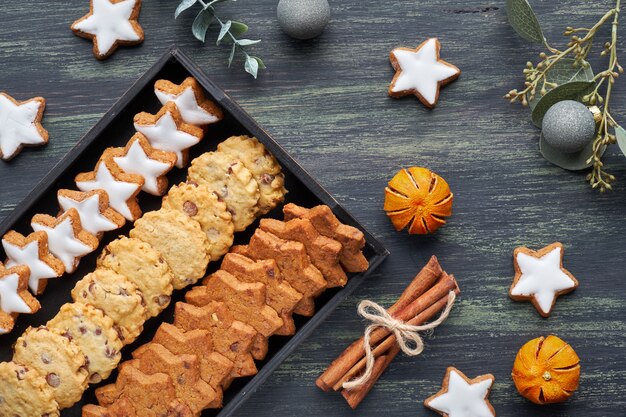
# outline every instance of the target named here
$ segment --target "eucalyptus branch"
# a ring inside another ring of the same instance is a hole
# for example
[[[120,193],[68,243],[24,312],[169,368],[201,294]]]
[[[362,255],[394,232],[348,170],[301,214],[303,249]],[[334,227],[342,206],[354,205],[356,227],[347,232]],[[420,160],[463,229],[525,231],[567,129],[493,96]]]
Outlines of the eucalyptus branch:
[[[223,21],[217,14],[214,5],[227,1],[236,1],[234,0],[182,0],[176,10],[175,19],[183,12],[196,4],[200,4],[202,8],[194,20],[192,27],[192,31],[195,37],[204,43],[206,34],[214,21],[220,25],[220,29],[216,43],[218,46],[222,41],[232,45],[228,61],[228,66],[230,67],[234,59],[236,52],[239,51],[244,57],[244,69],[256,79],[259,69],[265,69],[266,67],[260,57],[250,55],[247,51],[246,47],[260,43],[260,40],[245,39],[239,38],[248,31],[248,26],[241,22],[230,20]]]

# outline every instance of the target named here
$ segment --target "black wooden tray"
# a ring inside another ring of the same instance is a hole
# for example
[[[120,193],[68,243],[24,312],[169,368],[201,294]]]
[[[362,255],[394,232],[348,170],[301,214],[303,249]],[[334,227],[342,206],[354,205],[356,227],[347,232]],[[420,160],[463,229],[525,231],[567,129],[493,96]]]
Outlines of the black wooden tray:
[[[35,213],[57,214],[58,210],[56,191],[61,188],[75,189],[74,178],[77,173],[92,170],[105,148],[112,146],[123,146],[134,132],[132,117],[142,111],[155,112],[161,107],[152,90],[156,79],[166,79],[178,83],[190,75],[195,77],[213,100],[220,104],[225,114],[224,121],[210,126],[204,140],[191,151],[191,158],[215,149],[218,143],[232,135],[249,134],[257,137],[280,162],[285,173],[288,192],[286,201],[309,207],[320,204],[328,205],[342,222],[355,226],[364,232],[367,243],[364,252],[370,263],[370,269],[364,273],[352,275],[344,288],[327,290],[316,302],[317,312],[311,319],[296,316],[297,334],[291,337],[271,336],[267,359],[257,363],[260,372],[253,377],[235,380],[224,396],[224,408],[220,410],[206,410],[202,416],[230,417],[288,356],[388,255],[388,251],[347,212],[236,103],[209,79],[202,70],[177,48],[172,46],[157,63],[140,78],[60,162],[50,172],[0,225],[0,237],[11,228],[25,234],[30,233],[30,220]],[[20,316],[12,333],[0,337],[0,360],[11,360],[12,345],[29,325],[41,325],[56,314],[62,304],[71,301],[70,292],[77,280],[95,268],[95,260],[101,248],[120,234],[126,234],[131,226],[127,224],[122,230],[105,234],[99,249],[83,259],[77,271],[58,279],[50,280],[45,293],[38,297],[43,307],[37,314]],[[135,348],[150,341],[160,323],[172,321],[174,303],[183,300],[184,290],[175,292],[171,306],[159,316],[148,321],[143,333],[135,343],[124,348],[124,361]],[[62,412],[62,416],[80,417],[83,404],[96,403],[92,386],[77,405]],[[140,193],[140,205],[144,211],[159,209],[161,198]],[[236,234],[235,244],[245,244],[258,223],[254,223],[244,232]],[[168,176],[171,185],[183,181],[187,171],[174,169]],[[281,206],[265,217],[282,218]],[[209,273],[218,268],[219,262],[209,264]],[[114,381],[115,373],[100,385]]]

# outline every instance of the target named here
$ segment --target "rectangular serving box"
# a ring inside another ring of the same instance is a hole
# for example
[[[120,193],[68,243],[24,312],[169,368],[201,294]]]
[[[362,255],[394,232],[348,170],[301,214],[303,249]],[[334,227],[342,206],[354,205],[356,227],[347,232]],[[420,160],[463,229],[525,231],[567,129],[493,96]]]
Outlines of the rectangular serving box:
[[[388,255],[388,251],[344,209],[257,123],[230,97],[210,80],[196,64],[176,47],[171,47],[118,101],[60,162],[50,172],[0,225],[0,236],[13,229],[25,234],[30,232],[30,220],[35,213],[55,214],[59,211],[56,198],[57,190],[62,188],[75,189],[74,178],[76,174],[92,170],[103,151],[109,146],[123,146],[134,132],[133,116],[141,111],[156,112],[161,107],[153,92],[154,81],[165,78],[177,84],[190,75],[195,77],[204,88],[209,97],[221,105],[225,115],[224,120],[209,127],[205,139],[191,150],[191,158],[215,149],[218,143],[232,135],[248,134],[257,137],[282,165],[288,191],[286,201],[309,207],[321,204],[329,205],[341,222],[357,227],[364,232],[366,240],[365,254],[371,266],[365,273],[352,274],[346,287],[328,290],[316,300],[316,314],[310,318],[296,316],[297,333],[291,337],[271,337],[267,359],[258,363],[259,373],[251,378],[237,379],[224,394],[224,407],[220,410],[206,410],[202,416],[230,417],[268,377],[325,319]],[[127,224],[122,230],[106,233],[97,251],[82,259],[77,272],[49,282],[46,291],[38,297],[43,307],[37,314],[20,316],[12,333],[0,337],[0,360],[11,360],[12,345],[29,325],[35,326],[44,324],[56,314],[62,304],[71,301],[70,292],[77,280],[95,268],[95,261],[103,246],[121,234],[127,235],[132,224]],[[142,334],[136,342],[124,349],[124,361],[135,348],[150,341],[160,323],[172,321],[174,303],[183,300],[185,291],[175,291],[171,305],[159,316],[148,321]],[[82,405],[96,402],[92,386],[77,405],[62,412],[62,416],[80,417]],[[161,198],[140,193],[139,203],[144,212],[160,208]],[[235,236],[235,244],[245,244],[259,222]],[[186,170],[175,169],[168,176],[171,185],[185,180]],[[281,206],[264,217],[282,218]],[[219,261],[209,264],[208,273],[218,269]],[[100,385],[114,382],[116,373]]]

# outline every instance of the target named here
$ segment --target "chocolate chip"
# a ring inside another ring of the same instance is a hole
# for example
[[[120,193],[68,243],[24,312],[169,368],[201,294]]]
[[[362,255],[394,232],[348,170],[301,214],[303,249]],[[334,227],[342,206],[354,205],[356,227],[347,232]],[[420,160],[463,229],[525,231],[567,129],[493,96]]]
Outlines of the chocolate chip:
[[[46,381],[51,387],[56,388],[60,385],[61,382],[59,376],[53,373],[49,373],[46,377]]]
[[[92,384],[96,384],[101,382],[102,380],[102,376],[96,372],[89,377],[89,383]]]
[[[272,267],[268,268],[267,267],[266,274],[271,278],[275,278],[275,272],[274,268],[270,268]]]
[[[79,330],[80,334],[84,335],[85,334],[87,333],[87,329],[84,325],[80,325],[82,326],[79,326]]]
[[[120,288],[119,293],[119,295],[126,296],[126,297],[130,295],[128,292],[125,288]]]
[[[230,350],[233,352],[238,352],[238,347],[239,343],[238,342],[234,342],[234,343],[230,345]]]
[[[156,297],[154,297],[154,301],[160,306],[163,306],[167,305],[170,301],[170,296],[164,295],[160,295]]]
[[[116,357],[118,352],[116,350],[112,349],[108,346],[105,349],[105,356],[110,359],[112,359]]]
[[[98,337],[99,336],[102,334],[102,329],[99,327],[97,327],[95,331],[95,333]]]
[[[186,201],[183,205],[183,211],[189,216],[195,216],[198,212],[198,208],[196,204],[190,201]]]
[[[42,362],[45,364],[49,364],[51,363],[51,359],[46,353],[42,353],[40,357]]]
[[[88,287],[89,292],[91,293],[93,292],[93,288],[94,288],[96,284],[95,281],[91,281]]]
[[[195,187],[197,187],[200,185],[196,182],[191,180],[187,180],[187,182],[186,183]]]
[[[27,348],[27,344],[28,345],[26,341],[24,340],[22,343],[23,347],[26,348]]]
[[[275,176],[270,174],[265,173],[261,175],[260,179],[263,184],[269,184],[274,180]]]
[[[70,332],[68,331],[70,330],[65,330],[67,331],[63,332],[62,336],[67,338],[70,342],[71,340],[72,342],[73,338]]]
[[[183,385],[185,384],[185,380],[184,376],[180,375],[179,377],[178,375],[177,381],[179,385]]]

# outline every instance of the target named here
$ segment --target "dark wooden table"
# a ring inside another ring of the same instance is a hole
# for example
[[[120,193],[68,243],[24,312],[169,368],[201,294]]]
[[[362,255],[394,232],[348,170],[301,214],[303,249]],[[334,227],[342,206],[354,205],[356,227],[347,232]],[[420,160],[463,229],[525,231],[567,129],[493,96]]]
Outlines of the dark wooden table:
[[[268,67],[256,81],[243,72],[238,61],[230,71],[226,66],[228,50],[195,41],[190,32],[192,14],[173,20],[177,0],[144,0],[140,21],[147,35],[143,46],[120,49],[109,61],[97,62],[91,54],[91,43],[72,35],[68,25],[88,9],[88,0],[70,0],[61,2],[3,2],[0,14],[0,88],[22,100],[39,94],[48,100],[44,124],[51,134],[48,147],[25,151],[10,164],[0,163],[0,220],[13,210],[19,210],[20,201],[142,73],[170,46],[176,43],[248,111],[342,203],[385,244],[392,254],[380,270],[365,283],[281,366],[238,414],[242,416],[422,416],[435,415],[420,405],[425,398],[438,390],[446,367],[453,364],[472,377],[490,371],[497,378],[490,397],[499,416],[626,416],[626,239],[626,161],[615,146],[608,151],[607,166],[619,179],[612,194],[601,195],[589,189],[582,173],[568,173],[542,160],[537,149],[538,130],[532,127],[527,110],[507,104],[500,96],[522,83],[521,68],[540,51],[520,40],[507,24],[503,1],[471,2],[457,0],[392,2],[354,0],[332,1],[332,22],[319,40],[296,42],[280,32],[275,16],[276,0],[246,1],[220,6],[223,14],[251,25],[251,36],[264,39],[253,51],[263,57]],[[463,293],[449,320],[427,339],[426,351],[418,358],[398,357],[355,413],[338,396],[321,393],[313,383],[322,370],[364,328],[355,311],[357,302],[365,297],[389,305],[432,253],[438,255],[445,269],[457,276]],[[574,399],[560,406],[535,407],[517,394],[509,375],[517,349],[528,339],[553,333],[570,342],[582,358],[582,384]],[[382,210],[384,185],[400,167],[424,165],[444,176],[455,193],[454,214],[448,225],[432,237],[417,237],[395,232]],[[515,303],[506,296],[513,274],[511,251],[520,244],[538,248],[557,240],[566,244],[565,265],[581,282],[574,294],[560,298],[550,319],[542,319],[529,303]],[[441,39],[443,57],[463,69],[461,79],[443,90],[439,107],[430,112],[413,99],[391,100],[385,92],[393,73],[387,58],[393,46],[414,46],[432,35]],[[584,26],[596,21],[614,2],[532,0],[549,39],[560,42],[564,26]],[[626,123],[626,82],[619,80],[612,108],[616,119]]]

